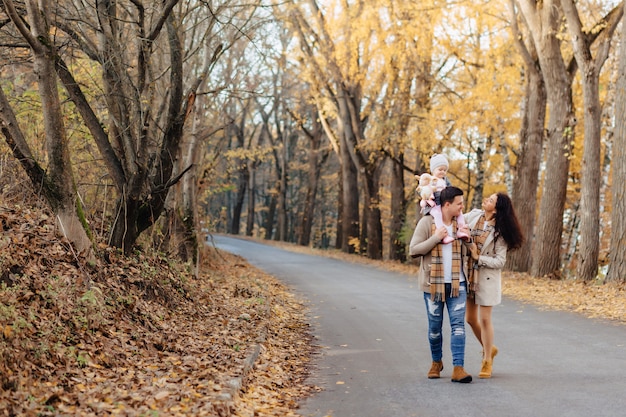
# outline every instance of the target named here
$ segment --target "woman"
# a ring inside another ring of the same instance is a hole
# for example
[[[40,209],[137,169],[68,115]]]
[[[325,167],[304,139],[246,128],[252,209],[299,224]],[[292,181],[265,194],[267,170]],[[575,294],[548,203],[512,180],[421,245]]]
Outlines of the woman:
[[[470,228],[473,242],[469,247],[471,255],[470,260],[470,272],[466,311],[466,320],[483,348],[482,364],[479,378],[490,378],[492,373],[492,362],[499,350],[493,345],[494,339],[494,331],[491,317],[492,313],[492,307],[501,303],[501,271],[505,264],[507,251],[519,248],[522,244],[524,239],[518,220],[509,197],[503,193],[498,193],[485,198],[482,204],[482,210],[476,209],[464,216]]]

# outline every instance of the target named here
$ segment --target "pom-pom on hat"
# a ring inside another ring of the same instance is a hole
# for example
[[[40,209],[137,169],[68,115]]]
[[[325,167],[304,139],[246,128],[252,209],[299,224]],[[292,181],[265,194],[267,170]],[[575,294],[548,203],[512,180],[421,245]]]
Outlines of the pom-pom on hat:
[[[431,157],[430,162],[430,173],[434,172],[436,168],[440,166],[445,165],[448,169],[449,165],[447,158],[442,154],[436,154]]]

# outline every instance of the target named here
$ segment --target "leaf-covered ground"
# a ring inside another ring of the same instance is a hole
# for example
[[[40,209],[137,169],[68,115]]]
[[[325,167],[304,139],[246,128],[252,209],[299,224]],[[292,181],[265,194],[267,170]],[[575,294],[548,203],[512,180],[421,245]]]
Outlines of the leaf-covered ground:
[[[198,277],[193,276],[190,266],[175,262],[163,255],[138,252],[128,258],[113,250],[101,246],[98,264],[91,267],[76,259],[67,242],[56,237],[53,221],[44,209],[0,206],[0,416],[246,416],[298,416],[298,402],[316,388],[304,384],[313,350],[303,303],[297,299],[277,280],[248,265],[240,258],[208,247],[202,254],[202,263]],[[507,273],[504,280],[504,294],[542,307],[571,310],[592,317],[607,318],[621,324],[626,324],[626,290],[624,284],[588,285],[566,280],[531,279],[524,275]],[[377,267],[415,273],[415,266],[373,261],[332,251],[320,251],[283,244],[286,249],[368,263]]]
[[[173,416],[288,415],[307,388],[303,385],[309,353],[309,342],[302,306],[278,281],[245,264],[240,258],[208,248],[202,255],[203,261],[199,277],[194,277],[187,266],[175,263],[163,256],[138,253],[128,258],[103,247],[97,265],[90,267],[75,258],[67,242],[56,237],[52,218],[43,210],[0,206],[0,416],[94,416],[111,415],[134,416]]]

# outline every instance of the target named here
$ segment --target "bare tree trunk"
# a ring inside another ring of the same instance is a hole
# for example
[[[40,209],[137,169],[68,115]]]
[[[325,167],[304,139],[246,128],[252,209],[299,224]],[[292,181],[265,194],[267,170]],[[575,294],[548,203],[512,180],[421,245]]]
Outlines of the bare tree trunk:
[[[198,216],[198,194],[200,183],[198,175],[202,154],[202,145],[207,138],[221,129],[217,127],[211,133],[203,133],[203,125],[202,116],[194,111],[192,125],[187,139],[181,143],[181,157],[179,163],[175,166],[178,174],[188,169],[188,173],[182,177],[174,192],[168,194],[168,200],[172,200],[173,210],[168,210],[167,215],[172,216],[181,215],[180,222],[183,227],[171,229],[173,233],[181,233],[172,240],[179,242],[178,254],[182,260],[186,261],[190,260],[195,264],[196,274],[200,263],[199,233],[200,227]],[[205,81],[223,46],[219,45],[212,55],[209,50],[205,50],[205,57],[202,71],[197,78],[192,90],[198,89]],[[205,100],[207,96],[197,97],[198,105]],[[175,208],[180,203],[180,213]],[[200,104],[197,108],[203,108]]]
[[[484,137],[479,140],[479,145],[476,150],[476,182],[474,186],[474,193],[471,205],[474,208],[480,208],[482,203],[483,198],[484,180],[484,155],[487,141]]]
[[[368,258],[373,259],[382,259],[383,252],[382,243],[382,226],[380,204],[380,178],[383,171],[383,165],[379,163],[375,165],[374,170],[363,177],[366,184],[365,196],[366,200],[365,209],[367,212],[367,241],[366,245]]]
[[[140,234],[153,225],[163,212],[170,187],[178,182],[184,171],[175,179],[172,174],[180,153],[179,145],[183,134],[183,128],[189,107],[193,106],[194,94],[190,93],[187,101],[183,101],[183,67],[182,46],[170,8],[163,14],[167,35],[167,43],[169,50],[170,68],[168,85],[169,93],[164,109],[165,124],[161,127],[162,133],[151,132],[147,126],[152,122],[136,116],[149,99],[140,95],[144,92],[146,73],[140,73],[137,86],[131,82],[123,57],[125,50],[121,42],[117,31],[120,21],[115,6],[99,4],[98,9],[98,17],[104,20],[112,33],[102,33],[105,38],[105,61],[104,78],[107,91],[108,109],[113,113],[111,129],[125,155],[126,182],[122,187],[117,204],[117,214],[111,231],[110,244],[123,249],[126,254],[130,252]],[[149,132],[160,138],[159,146],[151,148],[148,143]],[[132,97],[128,101],[122,91]],[[144,115],[151,112],[144,109]]]
[[[524,44],[518,27],[514,8],[511,7],[513,18],[512,31],[521,55],[524,59],[526,66],[526,90],[523,105],[523,117],[520,130],[520,147],[513,187],[512,199],[525,239],[521,247],[507,254],[507,261],[506,268],[513,271],[526,272],[530,269],[532,261],[532,247],[535,221],[537,210],[537,195],[539,179],[539,168],[541,163],[546,112],[547,94],[534,43],[530,41],[527,48]]]
[[[317,193],[320,171],[321,171],[317,156],[317,152],[312,152],[311,153],[309,159],[309,168],[307,185],[307,189],[300,228],[298,240],[298,244],[304,246],[309,246],[311,234],[315,210],[315,198]],[[315,153],[316,156],[311,155]]]
[[[318,120],[314,112],[312,116],[313,130],[310,132],[305,131],[310,139],[310,145],[308,154],[307,187],[302,219],[301,220],[298,240],[298,244],[307,247],[310,243],[311,234],[315,211],[315,203],[322,165],[326,160],[329,154],[320,150],[324,132],[321,125]]]
[[[182,160],[189,162],[187,166],[192,167],[188,174],[183,177],[180,185],[181,193],[179,200],[181,204],[182,218],[184,227],[183,238],[181,243],[184,248],[184,255],[180,258],[185,261],[191,261],[196,266],[198,262],[199,247],[198,236],[198,211],[197,190],[198,186],[197,169],[199,159],[198,156],[199,152],[195,152],[193,157],[190,155]]]
[[[607,209],[607,199],[608,195],[611,191],[610,179],[611,177],[611,160],[613,153],[613,131],[609,128],[606,133],[605,138],[605,149],[602,163],[601,186],[600,207],[599,207],[601,219],[600,218],[601,224],[609,224],[610,213]],[[600,227],[600,242],[606,241],[605,237],[610,237],[610,228]],[[601,252],[600,257],[604,264],[608,258]],[[611,112],[614,113],[614,102],[611,106]],[[608,255],[608,248],[604,253]],[[603,246],[601,242],[601,251]]]
[[[277,199],[275,194],[270,195],[270,201],[268,205],[268,211],[266,219],[264,226],[265,230],[265,239],[269,240],[273,239],[275,219],[276,215]]]
[[[600,215],[599,207],[600,203],[601,168],[601,109],[599,89],[601,68],[608,57],[610,43],[613,33],[617,26],[623,12],[623,5],[613,10],[609,16],[602,20],[602,35],[599,39],[595,57],[592,56],[591,45],[594,39],[587,36],[583,33],[578,11],[572,0],[561,0],[561,6],[566,17],[576,59],[581,71],[584,105],[584,143],[581,186],[581,207],[580,211],[581,219],[577,272],[579,278],[587,282],[596,278],[598,270]]]
[[[400,154],[397,158],[399,163],[391,163],[391,178],[390,191],[391,197],[390,210],[391,212],[389,242],[389,259],[398,261],[405,262],[407,258],[406,250],[407,242],[402,241],[402,230],[406,220],[407,200],[404,189],[405,188],[404,175],[404,154]]]
[[[237,181],[235,202],[232,215],[231,224],[229,228],[229,233],[234,234],[239,234],[241,230],[241,218],[244,206],[246,193],[250,182],[250,162],[245,155],[236,159],[235,163],[237,175]],[[231,134],[234,141],[233,148],[238,149],[245,149],[245,136],[244,129],[246,121],[247,110],[244,110],[238,125],[233,118],[227,128],[227,134]]]
[[[575,202],[569,211],[568,221],[564,223],[564,228],[563,237],[565,244],[565,252],[563,261],[565,268],[565,277],[569,277],[571,273],[575,270],[575,263],[576,255],[580,234],[580,217],[581,207],[580,202]]]
[[[550,104],[551,113],[549,127],[549,142],[544,183],[541,199],[531,274],[535,276],[543,276],[554,273],[558,274],[561,268],[562,221],[566,195],[567,183],[567,175],[569,168],[569,158],[575,122],[571,105],[572,101],[570,85],[562,84],[562,91],[554,91]]]
[[[615,103],[615,132],[613,148],[612,181],[611,241],[611,247],[609,257],[610,261],[607,276],[607,281],[626,282],[626,165],[623,161],[626,161],[626,94],[617,93]],[[626,92],[626,29],[626,17],[622,17],[622,31],[616,92]]]
[[[500,144],[499,149],[503,159],[504,179],[506,186],[507,193],[512,196],[513,186],[512,184],[513,180],[512,169],[511,162],[509,154],[509,148],[506,143],[504,134],[499,134],[499,138]]]
[[[182,151],[182,157],[175,168],[180,173],[187,167],[191,167],[187,173],[168,195],[163,216],[161,220],[164,249],[174,253],[182,260],[191,261],[197,266],[199,252],[196,221],[197,217],[197,200],[196,196],[198,180],[197,175],[197,166],[199,159],[198,147],[200,142],[196,129],[197,125],[194,120],[190,137],[186,142],[186,147]]]
[[[42,107],[48,164],[46,172],[34,160],[24,161],[20,158],[32,158],[32,153],[17,122],[15,115],[4,93],[0,93],[0,115],[5,123],[2,129],[8,144],[32,180],[44,180],[32,185],[37,189],[43,189],[43,194],[55,215],[59,232],[72,243],[76,252],[92,261],[93,255],[92,243],[87,231],[87,222],[82,216],[82,210],[76,192],[63,114],[59,97],[55,67],[58,54],[48,32],[51,25],[49,5],[46,1],[39,4],[33,1],[26,2],[28,17],[28,26],[18,13],[12,1],[5,0],[5,9],[10,18],[29,45],[34,58],[34,71],[37,76]]]
[[[335,249],[341,250],[344,242],[343,236],[344,230],[343,224],[344,208],[344,182],[342,158],[340,155],[340,171],[338,188],[337,211],[336,236],[335,245]]]
[[[368,234],[368,228],[370,224],[369,218],[370,214],[370,210],[368,208],[368,203],[367,192],[364,197],[362,192],[360,197],[365,200],[360,202],[361,215],[360,218],[360,232],[358,242],[358,247],[356,251],[358,254],[362,254],[367,255],[367,248],[368,242],[367,238]],[[361,181],[367,182],[366,178],[363,174]],[[368,187],[367,183],[363,186],[366,190]]]
[[[246,231],[246,236],[253,236],[254,227],[255,221],[255,210],[256,206],[255,202],[256,198],[255,194],[256,182],[255,180],[256,176],[256,170],[253,168],[250,174],[248,189],[249,189],[248,196],[247,212]]]
[[[238,171],[238,176],[236,196],[234,205],[229,233],[234,234],[239,234],[240,232],[241,219],[247,188],[250,181],[249,177],[250,174],[246,164],[243,164]]]
[[[539,170],[541,159],[543,143],[547,96],[541,73],[536,69],[527,72],[528,78],[526,89],[525,108],[520,134],[521,147],[517,164],[517,172],[514,181],[512,199],[525,239],[521,247],[507,255],[507,269],[522,272],[527,272],[531,266],[532,245],[537,208],[537,195],[539,179]]]
[[[601,168],[601,145],[600,141],[601,133],[600,117],[601,113],[599,93],[599,78],[583,76],[583,93],[585,105],[585,121],[584,126],[585,136],[582,168],[581,185],[580,234],[577,269],[577,277],[585,281],[590,281],[596,278],[598,271],[600,216],[599,207],[600,202]]]
[[[343,209],[342,218],[342,234],[341,251],[348,253],[355,253],[356,249],[354,242],[358,240],[360,236],[358,175],[356,166],[350,152],[350,148],[356,141],[352,128],[349,111],[345,102],[345,98],[339,98],[339,105],[340,114],[338,120],[342,124],[341,133],[342,131],[340,148],[342,163],[342,200]]]
[[[337,128],[337,134],[335,135],[328,123],[326,117],[318,103],[317,106],[318,116],[327,138],[337,156],[339,164],[339,176],[337,197],[337,209],[336,228],[335,249],[341,250],[344,241],[343,237],[344,195],[344,178],[343,169],[344,156],[341,150],[340,142],[342,142],[341,138],[344,136],[343,125],[338,119]]]
[[[287,159],[288,158],[287,153],[288,144],[286,138],[283,142],[283,154],[280,160],[280,170],[278,170],[279,176],[278,180],[279,184],[277,192],[277,228],[275,238],[278,241],[287,241],[288,222],[287,213],[287,188],[288,184]]]
[[[546,167],[539,213],[539,218],[533,253],[532,276],[538,276],[559,273],[561,266],[562,223],[566,195],[570,156],[576,121],[573,109],[571,82],[572,78],[561,54],[561,45],[558,37],[560,18],[559,8],[557,0],[547,0],[541,3],[529,0],[517,0],[537,49],[538,57],[546,87],[550,110],[550,118],[548,124],[548,143]]]

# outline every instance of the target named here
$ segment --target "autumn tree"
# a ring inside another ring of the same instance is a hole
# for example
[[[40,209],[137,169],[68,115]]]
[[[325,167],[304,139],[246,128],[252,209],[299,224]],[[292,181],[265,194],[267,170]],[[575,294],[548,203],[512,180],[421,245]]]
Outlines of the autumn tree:
[[[184,73],[184,81],[192,91],[197,91],[194,101],[194,108],[191,114],[192,122],[184,132],[184,138],[181,142],[181,154],[175,166],[175,174],[189,170],[174,188],[174,192],[170,193],[165,208],[167,214],[163,223],[164,237],[168,243],[169,251],[177,253],[181,258],[195,260],[198,252],[199,222],[205,219],[198,216],[199,197],[200,189],[205,189],[206,179],[202,178],[205,172],[203,168],[207,146],[211,137],[231,126],[221,115],[210,114],[211,103],[220,102],[219,95],[227,91],[235,92],[239,87],[233,80],[237,80],[245,72],[244,67],[256,65],[243,58],[251,48],[251,40],[266,34],[258,31],[267,18],[267,14],[259,13],[258,2],[244,3],[234,0],[226,0],[221,2],[216,2],[207,10],[197,2],[183,2],[180,6],[180,12],[182,17],[181,40],[186,51]],[[201,11],[210,11],[211,19]],[[238,71],[231,70],[239,67]]]
[[[562,16],[558,2],[554,0],[539,1],[529,0],[517,0],[518,4],[536,49],[546,89],[550,111],[547,129],[547,152],[542,193],[539,210],[539,218],[534,239],[533,256],[531,275],[542,276],[560,271],[561,265],[560,257],[563,215],[566,197],[569,167],[576,120],[573,107],[572,92],[572,79],[576,68],[572,66],[562,50],[562,33],[560,24]]]
[[[600,225],[601,153],[601,116],[602,108],[600,100],[600,73],[604,63],[608,57],[612,37],[623,14],[623,3],[616,7],[605,17],[588,30],[584,31],[577,7],[572,0],[560,0],[566,18],[569,32],[571,36],[574,54],[579,67],[582,81],[584,108],[584,145],[581,177],[582,179],[580,212],[582,216],[577,268],[578,278],[588,282],[596,278],[598,270],[598,264]],[[595,57],[592,51],[592,43],[595,48]]]
[[[607,281],[626,281],[626,164],[622,163],[626,160],[626,94],[617,94],[615,100],[615,133],[613,147],[613,152],[612,179],[611,236],[610,253],[609,258],[610,262],[607,277]],[[622,18],[622,30],[621,34],[617,84],[616,90],[621,92],[626,91],[626,29],[626,13]]]
[[[178,148],[188,107],[192,104],[193,91],[189,91],[187,100],[183,88],[183,50],[177,30],[178,23],[174,8],[178,0],[171,1],[145,9],[142,3],[128,3],[126,8],[117,3],[79,6],[70,1],[51,3],[42,1],[43,9],[39,11],[33,1],[28,2],[31,28],[35,22],[35,14],[46,20],[41,22],[49,30],[55,29],[55,34],[46,44],[51,51],[44,56],[55,69],[56,75],[46,80],[55,85],[58,76],[94,139],[105,162],[110,177],[118,192],[118,197],[110,239],[112,245],[130,251],[140,233],[150,227],[160,215],[169,189],[178,179],[172,176],[174,163],[179,154]],[[90,102],[79,80],[78,70],[89,62],[101,66],[103,94]],[[16,27],[26,27],[12,0],[6,0],[5,5]],[[53,107],[48,101],[52,94],[44,91],[41,96],[45,111]],[[25,30],[20,30],[24,40],[32,36]],[[62,126],[47,126],[47,130],[58,131]],[[43,41],[44,33],[37,33],[38,40]],[[64,55],[58,45],[63,45]],[[106,107],[106,112],[98,110]]]
[[[452,161],[448,174],[452,183],[465,191],[468,208],[480,208],[484,196],[499,191],[511,192],[510,185],[514,178],[514,168],[519,157],[517,138],[510,133],[519,127],[519,102],[509,98],[519,96],[521,91],[520,66],[505,18],[507,11],[504,5],[497,8],[490,2],[477,2],[465,7],[447,11],[436,29],[436,49],[434,54],[438,59],[433,61],[433,67],[439,70],[434,72],[436,82],[431,95],[431,113],[429,118],[435,136],[440,138],[439,145]]]
[[[521,247],[517,250],[507,254],[507,268],[516,271],[526,272],[530,269],[532,262],[532,246],[535,223],[539,182],[538,177],[542,156],[547,99],[546,88],[537,55],[535,45],[529,37],[522,34],[522,29],[518,23],[519,17],[513,0],[509,0],[511,18],[510,23],[511,31],[515,44],[524,63],[524,74],[525,90],[522,102],[522,119],[519,136],[519,149],[512,195],[512,199],[525,239]]]
[[[332,106],[331,115],[337,118],[337,134],[331,133],[327,135],[330,139],[336,137],[339,143],[338,149],[340,153],[342,190],[341,201],[342,210],[340,224],[342,228],[340,247],[344,252],[355,252],[356,246],[353,241],[359,238],[360,234],[359,203],[357,167],[354,150],[358,135],[363,132],[365,123],[361,111],[362,93],[361,86],[356,76],[359,72],[359,58],[356,51],[350,47],[336,45],[334,37],[329,26],[333,22],[315,0],[309,0],[300,6],[294,2],[293,7],[289,8],[285,16],[292,25],[298,36],[305,66],[305,72],[310,78],[309,83],[320,93],[319,98],[325,97]],[[356,23],[355,19],[362,9],[356,5],[353,10],[356,15],[350,16],[350,10],[345,10],[340,15],[339,21],[333,23],[346,29],[345,37],[350,38],[351,29]],[[319,101],[320,111],[327,112],[326,105]],[[326,118],[329,114],[323,113],[321,117]]]
[[[330,155],[330,150],[328,146],[324,147],[325,139],[325,133],[315,106],[307,103],[302,103],[293,111],[297,112],[292,116],[296,119],[300,129],[309,142],[307,153],[306,193],[302,210],[302,215],[298,222],[296,235],[298,245],[307,246],[311,243],[311,237],[317,204],[316,203],[318,192],[322,167]]]
[[[286,57],[284,49],[288,41],[283,31],[281,38],[281,45],[280,50],[284,53],[279,53],[268,67],[269,76],[265,93],[256,98],[256,111],[261,120],[261,135],[268,145],[269,162],[273,165],[270,171],[271,197],[271,208],[266,219],[266,238],[273,238],[279,241],[288,241],[293,224],[289,217],[288,208],[288,193],[290,186],[290,164],[294,162],[294,156],[298,140],[298,124],[293,118],[293,112],[290,93],[293,79],[289,76]]]
[[[55,44],[51,28],[54,24],[54,12],[49,2],[26,1],[26,10],[18,7],[10,0],[4,2],[4,11],[15,26],[16,34],[21,36],[28,46],[32,55],[33,70],[37,76],[39,93],[43,116],[48,164],[47,168],[35,158],[13,109],[4,93],[0,88],[0,117],[2,121],[2,132],[14,156],[18,159],[32,181],[34,189],[40,190],[55,214],[60,232],[68,238],[78,252],[90,258],[92,254],[91,243],[82,209],[76,190],[67,135],[63,119],[63,112],[60,101],[55,68],[58,63],[60,51]],[[13,28],[7,28],[10,33]]]
[[[231,169],[234,171],[237,185],[234,205],[229,227],[229,233],[234,234],[239,234],[241,227],[241,219],[244,208],[245,198],[250,185],[250,173],[249,164],[251,160],[248,153],[251,149],[252,139],[246,133],[249,112],[254,100],[251,96],[250,97],[238,98],[229,101],[229,105],[224,109],[225,115],[228,119],[225,129],[225,135],[230,145],[228,148],[232,151],[228,154],[233,163]]]
[[[377,107],[377,122],[372,124],[372,135],[380,140],[383,152],[390,158],[388,184],[390,197],[389,206],[389,231],[388,235],[389,259],[402,261],[406,260],[406,243],[403,239],[403,230],[407,222],[407,211],[411,200],[415,199],[415,185],[414,174],[423,173],[424,169],[412,169],[407,166],[407,150],[413,147],[422,150],[427,149],[432,141],[427,139],[431,133],[427,124],[415,123],[416,118],[426,120],[431,109],[431,95],[436,81],[432,69],[434,41],[434,30],[433,19],[438,13],[426,6],[422,8],[395,2],[385,2],[390,16],[394,17],[395,24],[388,27],[380,26],[379,32],[387,34],[386,50],[387,67],[393,69],[388,72],[385,81],[385,93]],[[422,166],[421,160],[417,164]]]
[[[366,2],[354,4],[336,2],[322,5],[310,0],[304,4],[296,4],[287,12],[300,44],[304,74],[313,88],[312,98],[318,106],[329,139],[336,138],[336,148],[340,154],[342,181],[339,188],[343,190],[342,207],[342,249],[350,251],[356,245],[371,258],[383,257],[382,179],[389,159],[394,161],[395,166],[391,170],[394,194],[389,245],[394,257],[402,255],[400,235],[406,208],[404,152],[408,145],[418,140],[413,124],[428,112],[428,95],[434,79],[431,72],[433,22],[429,20],[439,9],[437,5],[389,2]],[[425,141],[421,143],[424,149],[437,140],[423,127]],[[410,197],[414,195],[414,172],[411,172]],[[357,209],[360,201],[362,210],[359,218]],[[360,187],[355,187],[358,178]]]

